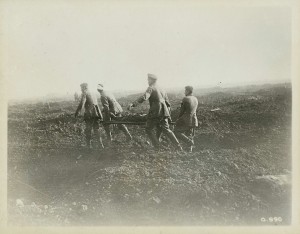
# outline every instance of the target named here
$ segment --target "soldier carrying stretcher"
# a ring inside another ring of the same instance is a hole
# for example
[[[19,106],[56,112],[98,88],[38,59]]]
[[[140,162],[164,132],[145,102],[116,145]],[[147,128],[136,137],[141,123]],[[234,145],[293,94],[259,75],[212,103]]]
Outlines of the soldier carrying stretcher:
[[[198,126],[198,121],[196,113],[198,105],[198,101],[196,97],[194,96],[193,95],[193,87],[191,86],[186,86],[185,89],[185,96],[182,101],[179,115],[177,120],[176,120],[174,132],[178,139],[182,140],[182,141],[188,145],[190,153],[192,151],[194,144],[194,139],[193,141],[195,128],[196,127]]]
[[[168,120],[170,117],[169,109],[166,103],[167,97],[166,93],[157,85],[157,77],[152,74],[148,74],[148,82],[149,86],[145,93],[139,98],[128,106],[128,110],[131,110],[132,107],[136,107],[140,103],[149,100],[150,107],[149,112],[147,117],[146,128],[146,132],[152,143],[155,148],[159,150],[159,140],[156,134],[152,131],[155,129],[164,133],[171,141],[177,150],[183,150],[178,140],[172,131],[170,130]]]
[[[85,132],[86,140],[86,145],[88,148],[92,148],[91,141],[92,134],[92,130],[93,130],[99,141],[99,146],[100,148],[104,148],[100,134],[99,129],[99,124],[98,120],[103,118],[102,114],[98,106],[97,101],[95,98],[94,99],[88,89],[88,85],[87,83],[83,83],[79,86],[81,86],[82,95],[81,96],[80,102],[77,109],[75,113],[75,118],[77,118],[80,111],[84,108],[84,120],[86,124]]]
[[[113,94],[105,90],[104,91],[104,86],[102,84],[98,84],[97,89],[101,96],[101,102],[103,106],[104,117],[104,121],[103,125],[108,139],[110,143],[112,140],[112,136],[109,124],[105,123],[106,121],[110,121],[117,117],[121,117],[122,115],[123,110],[120,104],[118,103]],[[117,124],[118,128],[125,134],[127,141],[133,140],[132,139],[132,137],[126,126],[123,124]]]

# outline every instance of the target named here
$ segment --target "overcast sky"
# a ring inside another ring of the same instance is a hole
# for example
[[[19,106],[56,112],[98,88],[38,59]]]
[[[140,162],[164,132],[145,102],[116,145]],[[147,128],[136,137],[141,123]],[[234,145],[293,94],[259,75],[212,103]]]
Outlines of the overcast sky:
[[[208,7],[200,7],[189,5],[154,4],[150,5],[133,3],[124,5],[94,1],[69,1],[69,3],[61,1],[37,1],[33,4],[26,1],[7,2],[2,10],[2,68],[2,74],[10,88],[9,98],[19,98],[45,95],[49,93],[73,93],[78,90],[80,82],[88,82],[93,90],[100,81],[110,89],[117,90],[143,90],[147,88],[146,78],[148,73],[153,73],[158,76],[160,84],[166,88],[179,87],[187,85],[202,86],[216,85],[220,82],[224,84],[237,84],[259,82],[273,82],[290,79],[291,17],[289,8],[281,7],[252,8]]]

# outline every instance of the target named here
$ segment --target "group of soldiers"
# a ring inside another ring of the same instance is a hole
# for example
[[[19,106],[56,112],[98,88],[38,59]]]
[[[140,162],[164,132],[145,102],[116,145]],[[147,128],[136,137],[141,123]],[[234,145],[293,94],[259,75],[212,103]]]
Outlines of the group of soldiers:
[[[196,113],[198,105],[198,100],[193,94],[193,86],[185,86],[185,96],[182,101],[179,115],[175,123],[174,131],[170,130],[171,118],[171,106],[167,95],[165,91],[157,85],[157,77],[153,74],[148,74],[148,84],[149,86],[144,94],[128,106],[128,110],[130,111],[139,104],[149,100],[150,107],[148,112],[145,130],[154,148],[158,150],[160,149],[160,139],[162,134],[164,134],[170,139],[176,150],[182,151],[183,149],[179,139],[183,142],[189,152],[192,152],[194,145],[194,130],[198,125],[198,121]],[[121,106],[117,101],[113,94],[106,90],[102,84],[98,84],[97,90],[100,94],[103,108],[101,112],[96,99],[94,99],[89,91],[87,83],[81,83],[81,89],[82,93],[78,107],[75,113],[75,117],[77,118],[80,111],[84,108],[84,119],[86,126],[85,130],[86,144],[87,148],[91,148],[91,144],[92,130],[93,130],[99,141],[100,148],[104,148],[103,142],[99,132],[100,126],[99,119],[102,120],[104,129],[109,143],[113,140],[109,122],[117,117],[121,117],[123,110]],[[127,141],[131,141],[132,137],[125,124],[117,124],[118,128],[125,134]]]

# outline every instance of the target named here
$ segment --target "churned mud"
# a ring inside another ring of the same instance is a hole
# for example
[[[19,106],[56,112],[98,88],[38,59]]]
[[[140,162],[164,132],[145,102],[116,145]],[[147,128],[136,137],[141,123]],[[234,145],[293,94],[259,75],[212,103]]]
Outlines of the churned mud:
[[[280,85],[237,93],[230,89],[207,94],[195,93],[199,100],[198,117],[201,124],[196,130],[194,153],[176,152],[164,137],[162,141],[163,149],[159,152],[154,151],[149,143],[142,126],[128,126],[134,138],[129,144],[118,129],[114,128],[115,141],[110,147],[106,144],[104,130],[102,133],[106,150],[98,149],[96,140],[92,150],[85,150],[84,145],[84,123],[73,116],[77,103],[70,101],[60,101],[45,103],[31,103],[13,104],[9,106],[8,124],[8,208],[10,225],[129,225],[286,225],[291,223],[291,88],[284,85]],[[175,120],[182,95],[175,93],[169,95],[173,109],[172,115]],[[131,96],[118,100],[125,107],[135,96]],[[146,113],[147,105],[143,105],[136,110],[136,116],[142,113]]]

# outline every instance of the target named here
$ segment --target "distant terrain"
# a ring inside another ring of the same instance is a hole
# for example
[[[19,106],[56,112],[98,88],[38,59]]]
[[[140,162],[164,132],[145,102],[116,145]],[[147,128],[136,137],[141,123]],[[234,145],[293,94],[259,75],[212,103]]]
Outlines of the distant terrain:
[[[142,126],[128,126],[134,138],[130,143],[125,142],[125,137],[114,127],[115,142],[104,150],[97,149],[95,141],[93,151],[87,151],[84,147],[84,120],[74,118],[74,113],[78,104],[70,98],[59,100],[48,100],[32,102],[14,102],[9,105],[8,112],[8,208],[10,225],[140,225],[288,225],[291,221],[291,103],[291,83],[253,86],[230,88],[196,89],[195,94],[200,102],[197,113],[200,125],[196,130],[195,142],[196,146],[193,153],[175,152],[167,139],[163,137],[163,151],[155,152],[150,144]],[[172,117],[175,121],[184,90],[177,90],[168,93],[172,106]],[[119,101],[124,108],[124,115],[130,115],[125,107],[140,95],[133,94],[125,97],[119,96]],[[134,113],[147,113],[148,102],[134,109]],[[107,145],[103,128],[101,128],[105,146]]]

